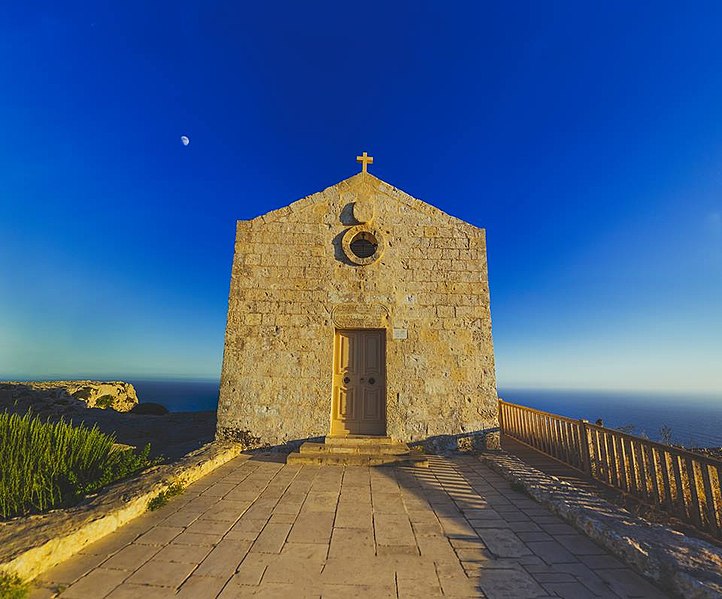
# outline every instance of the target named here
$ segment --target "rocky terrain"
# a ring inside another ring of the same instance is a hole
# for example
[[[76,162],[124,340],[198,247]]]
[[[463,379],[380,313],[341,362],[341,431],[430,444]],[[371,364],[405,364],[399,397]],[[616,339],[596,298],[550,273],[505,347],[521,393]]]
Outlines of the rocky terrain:
[[[137,394],[132,384],[124,382],[76,381],[53,381],[49,382],[0,382],[0,410],[5,408],[25,413],[28,409],[39,415],[71,415],[89,408],[111,409],[120,412],[130,412],[138,403]]]
[[[133,407],[146,405],[141,403],[132,384],[118,381],[109,382],[97,381],[54,381],[50,382],[0,382],[0,412],[23,413],[30,411],[43,419],[54,421],[61,419],[90,427],[94,425],[107,434],[113,434],[119,443],[140,447],[150,442],[152,456],[162,455],[170,459],[175,459],[213,440],[215,434],[216,412],[180,412],[157,415],[133,413]]]

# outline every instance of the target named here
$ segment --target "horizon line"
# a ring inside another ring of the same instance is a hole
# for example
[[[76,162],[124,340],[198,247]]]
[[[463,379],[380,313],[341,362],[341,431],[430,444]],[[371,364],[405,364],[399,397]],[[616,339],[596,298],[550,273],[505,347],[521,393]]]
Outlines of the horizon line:
[[[92,375],[88,374],[59,375],[55,374],[41,376],[11,375],[0,373],[0,383],[14,383],[68,381],[128,382],[136,381],[141,382],[209,382],[220,383],[220,373],[214,376],[208,375],[155,374],[144,374],[119,376],[115,374]],[[497,386],[497,395],[507,391],[536,391],[563,392],[636,393],[672,394],[709,395],[722,396],[722,389],[637,387],[561,386],[551,386],[547,384],[533,385],[525,384],[519,385],[509,384]]]

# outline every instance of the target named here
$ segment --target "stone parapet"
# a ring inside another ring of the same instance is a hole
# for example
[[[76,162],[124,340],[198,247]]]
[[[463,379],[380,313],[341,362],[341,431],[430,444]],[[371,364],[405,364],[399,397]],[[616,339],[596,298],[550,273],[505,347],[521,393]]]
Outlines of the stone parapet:
[[[174,464],[155,467],[130,480],[114,484],[93,497],[72,508],[52,511],[46,514],[19,518],[0,523],[0,571],[14,572],[24,579],[33,579],[41,573],[77,553],[85,547],[117,529],[147,511],[149,501],[174,484],[187,485],[199,479],[239,455],[240,445],[232,443],[211,443],[185,456]]]
[[[662,588],[687,599],[719,599],[722,595],[722,549],[700,539],[685,535],[666,526],[649,522],[591,493],[578,489],[566,482],[537,470],[516,457],[503,452],[483,454],[480,459],[545,507],[558,515]]]

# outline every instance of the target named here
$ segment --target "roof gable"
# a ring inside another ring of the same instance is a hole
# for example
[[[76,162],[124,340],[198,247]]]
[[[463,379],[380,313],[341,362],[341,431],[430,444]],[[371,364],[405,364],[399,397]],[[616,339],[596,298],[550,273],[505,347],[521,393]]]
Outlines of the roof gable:
[[[244,222],[256,224],[261,223],[282,222],[292,217],[293,214],[302,211],[322,202],[327,202],[329,198],[328,194],[341,194],[349,192],[356,198],[380,194],[387,198],[409,207],[441,223],[461,229],[468,233],[484,231],[482,229],[453,216],[426,202],[415,198],[403,191],[368,173],[360,172],[323,190],[293,202],[286,206],[269,212]]]

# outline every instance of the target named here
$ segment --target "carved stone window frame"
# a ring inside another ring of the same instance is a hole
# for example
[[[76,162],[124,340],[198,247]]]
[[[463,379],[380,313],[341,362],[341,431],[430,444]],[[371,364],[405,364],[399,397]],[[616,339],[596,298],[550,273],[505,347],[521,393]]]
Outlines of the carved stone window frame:
[[[379,260],[383,254],[385,247],[385,241],[380,231],[372,225],[366,224],[362,224],[349,228],[342,237],[342,248],[345,255],[352,263],[361,266],[369,265]],[[351,248],[351,243],[358,234],[364,232],[368,233],[374,237],[377,243],[376,252],[372,255],[365,258],[361,258],[354,253]]]

